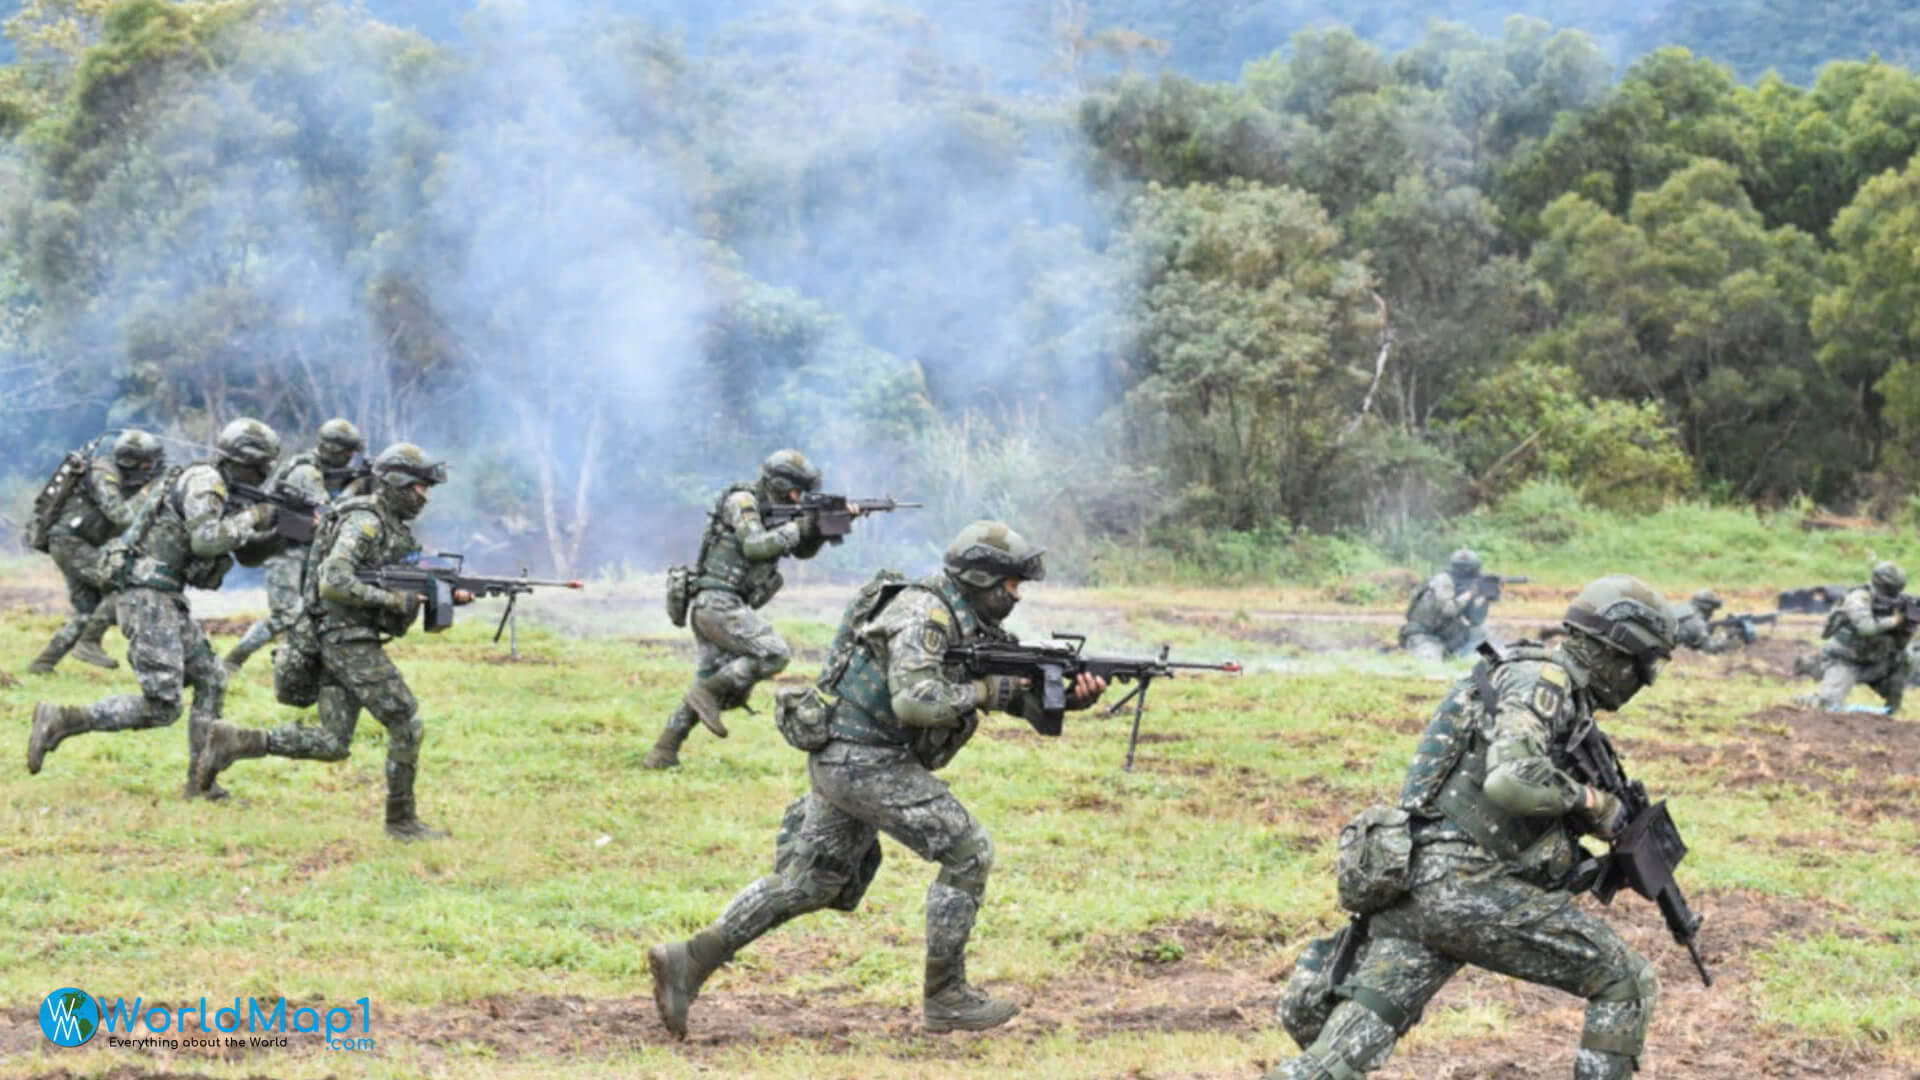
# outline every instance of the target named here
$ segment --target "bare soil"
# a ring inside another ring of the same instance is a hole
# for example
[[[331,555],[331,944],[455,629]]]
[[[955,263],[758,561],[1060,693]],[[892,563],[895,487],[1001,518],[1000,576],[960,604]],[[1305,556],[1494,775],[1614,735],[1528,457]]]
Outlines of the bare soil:
[[[1734,739],[1713,743],[1621,740],[1626,753],[1642,750],[1685,763],[1691,771],[1723,778],[1720,782],[1735,787],[1793,786],[1828,795],[1847,816],[1867,822],[1888,817],[1911,817],[1920,812],[1920,720],[1864,713],[1830,712],[1782,705],[1749,713]]]

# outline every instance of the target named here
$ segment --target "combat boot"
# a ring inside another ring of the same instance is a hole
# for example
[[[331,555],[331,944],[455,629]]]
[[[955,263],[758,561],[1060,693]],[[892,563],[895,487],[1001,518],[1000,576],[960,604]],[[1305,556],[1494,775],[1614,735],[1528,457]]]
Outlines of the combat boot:
[[[217,775],[239,760],[265,756],[268,752],[266,732],[258,729],[244,729],[222,722],[213,722],[205,725],[205,730],[197,737],[191,737],[193,764],[184,796],[189,799],[201,796],[214,800],[227,798],[229,793],[216,782]]]
[[[723,932],[716,926],[706,928],[687,941],[653,946],[648,953],[648,965],[651,972],[656,1010],[667,1030],[677,1038],[685,1039],[687,1013],[705,980],[731,958]]]
[[[705,679],[696,679],[683,698],[683,707],[691,710],[701,723],[717,737],[724,738],[728,737],[728,730],[721,719],[722,701],[714,689],[706,684],[714,679],[710,677]]]
[[[643,759],[642,766],[649,769],[665,769],[677,767],[680,763],[677,752],[698,720],[692,709],[683,704],[671,716],[653,746]]]
[[[42,652],[31,662],[27,670],[31,674],[43,675],[52,673],[58,663],[68,651],[55,640],[43,648]]]
[[[108,670],[113,670],[119,668],[119,662],[107,654],[100,637],[84,638],[75,644],[71,654],[75,660]]]
[[[26,765],[30,774],[37,774],[40,770],[45,756],[50,753],[67,737],[90,730],[88,711],[84,706],[62,706],[43,702],[35,704],[27,748]]]
[[[402,763],[389,760],[386,765],[388,786],[385,829],[390,836],[405,841],[429,840],[449,837],[448,832],[430,827],[416,816],[413,788],[416,766],[412,763]]]
[[[272,640],[272,629],[267,621],[263,620],[252,625],[223,658],[222,663],[229,676],[237,675],[250,657],[262,647]]]
[[[929,955],[927,960],[923,1009],[923,1027],[927,1032],[978,1031],[997,1027],[1012,1019],[1021,1009],[1011,1001],[994,998],[966,982],[964,955],[950,958]]]

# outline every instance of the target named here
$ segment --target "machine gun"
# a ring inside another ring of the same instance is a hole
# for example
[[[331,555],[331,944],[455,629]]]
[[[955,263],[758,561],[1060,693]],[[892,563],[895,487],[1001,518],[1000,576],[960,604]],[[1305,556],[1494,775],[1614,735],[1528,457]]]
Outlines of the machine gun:
[[[763,512],[763,520],[774,526],[813,514],[821,535],[831,544],[840,544],[851,531],[854,519],[865,514],[923,507],[924,503],[895,501],[891,496],[869,499],[852,499],[845,495],[807,491],[795,503],[774,503]]]
[[[229,499],[236,504],[249,507],[263,503],[273,505],[277,510],[274,519],[273,532],[293,544],[309,544],[314,540],[316,526],[315,517],[324,505],[288,488],[280,487],[270,490],[237,483],[228,485]]]
[[[1666,801],[1650,804],[1644,784],[1626,779],[1615,750],[1607,737],[1590,718],[1569,747],[1574,777],[1619,799],[1625,811],[1624,825],[1612,839],[1608,855],[1590,858],[1574,871],[1575,891],[1588,887],[1601,902],[1609,904],[1619,890],[1626,887],[1656,903],[1674,940],[1685,947],[1705,986],[1712,986],[1712,978],[1696,945],[1702,918],[1690,909],[1672,873],[1688,852],[1668,811]]]
[[[1811,614],[1823,614],[1840,605],[1850,588],[1846,585],[1822,585],[1780,591],[1776,606],[1780,612],[1795,612]]]
[[[1779,613],[1757,613],[1755,614],[1738,614],[1710,621],[1708,627],[1710,633],[1722,629],[1730,630],[1739,636],[1745,644],[1752,644],[1757,638],[1756,625],[1776,623]]]
[[[1528,583],[1531,579],[1526,576],[1506,576],[1490,574],[1481,574],[1469,586],[1471,592],[1485,602],[1492,603],[1501,599],[1503,586]]]
[[[520,577],[469,576],[464,573],[464,556],[442,551],[437,558],[454,560],[452,567],[425,566],[414,564],[390,565],[355,571],[355,577],[362,582],[393,591],[418,593],[423,599],[423,628],[429,632],[440,632],[451,626],[454,618],[454,592],[465,591],[476,597],[506,596],[508,601],[492,640],[497,642],[508,627],[518,596],[540,587],[558,587],[577,590],[585,586],[580,580],[545,580],[528,578],[524,571]]]
[[[1135,706],[1124,771],[1130,771],[1135,756],[1146,695],[1154,678],[1173,678],[1179,670],[1205,670],[1239,674],[1243,671],[1237,662],[1212,663],[1174,662],[1167,659],[1171,648],[1163,644],[1157,656],[1146,658],[1099,657],[1083,655],[1085,635],[1055,632],[1052,637],[1063,644],[1035,644],[976,642],[948,647],[943,662],[964,667],[971,676],[995,675],[1025,677],[1041,696],[1041,717],[1029,719],[1032,726],[1042,736],[1057,736],[1062,733],[1067,685],[1083,673],[1111,681],[1132,681],[1138,685],[1106,711],[1112,716],[1130,702]]]

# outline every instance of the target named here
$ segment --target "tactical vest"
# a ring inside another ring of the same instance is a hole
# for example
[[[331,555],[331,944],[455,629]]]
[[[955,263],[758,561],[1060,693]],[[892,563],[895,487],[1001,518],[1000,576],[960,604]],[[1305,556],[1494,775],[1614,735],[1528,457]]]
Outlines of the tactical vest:
[[[777,560],[757,561],[747,559],[737,532],[727,524],[724,505],[729,498],[739,492],[754,493],[751,487],[735,485],[722,492],[710,514],[691,586],[694,594],[706,589],[719,589],[737,594],[756,608],[763,606],[778,591],[782,583],[777,568]]]
[[[321,631],[356,629],[395,636],[386,609],[336,604],[319,595],[319,565],[333,549],[345,520],[358,511],[370,511],[379,522],[380,532],[376,539],[376,566],[413,553],[411,530],[392,518],[376,495],[356,495],[331,505],[323,515],[303,565],[302,595],[305,612],[316,620]],[[396,551],[396,539],[403,550]]]
[[[182,487],[188,473],[203,469],[218,472],[215,463],[202,461],[168,470],[123,536],[129,555],[121,578],[125,586],[178,592],[188,585],[206,589],[217,589],[233,560],[226,554],[209,558],[194,556],[184,510]]]
[[[267,486],[268,490],[276,489],[286,481],[297,468],[308,466],[314,469],[322,478],[322,485],[329,499],[338,498],[352,477],[353,471],[350,466],[336,469],[326,466],[320,459],[317,449],[308,449],[289,458],[276,470]]]
[[[948,645],[959,645],[978,638],[1003,639],[1010,636],[983,623],[967,602],[961,588],[943,573],[915,583],[878,579],[868,587],[880,586],[871,603],[862,603],[867,590],[850,605],[834,640],[847,645],[833,656],[819,681],[820,690],[837,698],[830,730],[834,738],[867,745],[922,748],[917,744],[930,740],[942,742],[943,757],[950,758],[959,748],[947,730],[908,727],[894,715],[884,659],[876,656],[873,644],[865,635],[866,626],[905,589],[917,589],[935,594],[952,617],[953,636]],[[969,729],[958,742],[962,743],[972,733]]]
[[[1544,836],[1561,827],[1558,817],[1516,817],[1492,803],[1483,793],[1497,700],[1492,677],[1496,668],[1517,661],[1548,661],[1551,653],[1535,643],[1521,642],[1509,648],[1497,662],[1481,659],[1469,677],[1456,683],[1430,720],[1407,773],[1400,799],[1400,808],[1428,820],[1443,819],[1461,829],[1490,852],[1511,864]]]
[[[49,529],[52,534],[74,536],[87,543],[98,546],[112,539],[120,530],[100,507],[95,499],[92,474],[100,459],[96,458],[87,462],[86,470],[76,481],[54,514]],[[121,487],[117,464],[113,482],[116,487]],[[123,491],[123,498],[132,497]]]

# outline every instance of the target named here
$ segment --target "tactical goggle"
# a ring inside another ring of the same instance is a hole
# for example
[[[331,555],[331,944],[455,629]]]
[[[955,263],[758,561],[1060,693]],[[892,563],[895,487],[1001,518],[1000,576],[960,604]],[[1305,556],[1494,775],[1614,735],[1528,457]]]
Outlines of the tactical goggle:
[[[410,478],[414,482],[436,485],[446,483],[448,476],[445,463],[432,463],[425,465],[397,464],[389,465],[380,471],[384,474],[396,474]]]
[[[968,567],[1029,581],[1042,581],[1045,576],[1043,561],[1044,549],[1036,550],[1024,559],[1016,560],[1003,550],[983,544],[973,544],[959,555],[959,562]]]

